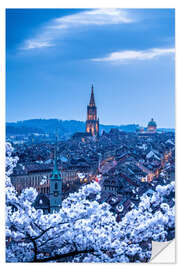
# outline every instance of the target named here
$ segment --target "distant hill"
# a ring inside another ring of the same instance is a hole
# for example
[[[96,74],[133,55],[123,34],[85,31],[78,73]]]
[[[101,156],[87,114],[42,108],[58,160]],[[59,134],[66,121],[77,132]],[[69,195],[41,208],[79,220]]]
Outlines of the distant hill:
[[[27,135],[35,133],[42,134],[49,134],[54,135],[57,129],[57,131],[60,137],[64,137],[67,138],[71,136],[73,134],[77,132],[84,132],[85,130],[85,122],[81,121],[71,120],[46,119],[45,119],[30,119],[32,120],[28,120],[13,122],[7,122],[6,125],[6,134],[7,136],[16,135]],[[129,132],[135,132],[139,127],[140,126],[136,124],[122,125],[118,126],[114,125],[104,125],[100,124],[100,135],[103,130],[108,133],[112,128],[116,128],[122,131]],[[158,129],[159,131],[174,132],[174,129],[165,129],[161,128],[163,129]]]
[[[6,132],[7,136],[14,135],[27,135],[32,133],[47,134],[55,134],[56,130],[57,130],[60,136],[63,136],[68,137],[75,133],[76,132],[84,132],[85,130],[85,122],[81,121],[72,120],[68,120],[48,119],[30,119],[32,120],[27,120],[15,122],[7,122],[6,125]],[[100,133],[101,133],[103,129],[104,131],[108,132],[113,128],[117,128],[120,130],[128,132],[134,132],[140,126],[133,124],[131,125],[123,125],[119,126],[113,125],[100,125]]]

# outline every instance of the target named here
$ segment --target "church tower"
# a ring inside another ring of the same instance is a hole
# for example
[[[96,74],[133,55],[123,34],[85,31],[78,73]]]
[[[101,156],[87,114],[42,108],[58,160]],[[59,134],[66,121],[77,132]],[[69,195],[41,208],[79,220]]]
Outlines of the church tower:
[[[57,212],[58,212],[62,204],[62,180],[60,171],[58,170],[57,163],[57,140],[56,138],[56,143],[54,151],[54,166],[50,179],[50,213]]]
[[[91,95],[89,105],[87,107],[87,115],[86,128],[86,132],[91,134],[93,137],[94,135],[99,136],[99,119],[97,119],[97,109],[95,104],[94,93],[94,89],[93,84],[91,90]]]

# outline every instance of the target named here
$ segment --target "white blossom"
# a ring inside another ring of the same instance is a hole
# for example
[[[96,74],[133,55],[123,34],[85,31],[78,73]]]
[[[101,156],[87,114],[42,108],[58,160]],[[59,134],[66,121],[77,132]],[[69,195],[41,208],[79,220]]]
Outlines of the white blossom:
[[[6,163],[6,258],[7,262],[26,262],[42,260],[46,258],[59,256],[71,252],[77,252],[70,260],[73,262],[145,262],[149,260],[151,256],[151,241],[167,241],[168,232],[174,230],[175,224],[175,207],[168,205],[167,196],[174,192],[175,186],[174,181],[166,186],[157,186],[155,191],[151,197],[144,195],[142,196],[138,207],[134,208],[125,215],[119,223],[116,220],[116,216],[111,212],[109,204],[97,202],[101,191],[100,185],[96,182],[84,186],[77,192],[70,194],[62,203],[62,207],[58,213],[48,214],[44,215],[42,210],[37,210],[32,206],[37,194],[35,188],[30,188],[23,190],[19,196],[12,185],[9,177],[16,165],[18,159],[12,156],[13,149],[10,144],[7,144]],[[142,245],[146,242],[146,248]]]

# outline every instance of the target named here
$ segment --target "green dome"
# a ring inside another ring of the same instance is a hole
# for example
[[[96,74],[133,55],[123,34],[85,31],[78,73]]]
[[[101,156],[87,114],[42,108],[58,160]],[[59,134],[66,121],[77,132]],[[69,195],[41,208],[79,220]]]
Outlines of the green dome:
[[[150,122],[148,124],[148,128],[150,126],[157,127],[157,125],[153,118],[152,118]]]

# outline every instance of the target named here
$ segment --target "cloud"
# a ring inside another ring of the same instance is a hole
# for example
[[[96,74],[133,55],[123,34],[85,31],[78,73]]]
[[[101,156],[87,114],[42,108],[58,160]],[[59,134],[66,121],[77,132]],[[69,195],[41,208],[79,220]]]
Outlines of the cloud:
[[[106,56],[106,57],[90,59],[93,61],[98,62],[105,62],[120,63],[124,63],[128,61],[129,60],[145,60],[152,59],[156,57],[166,55],[173,54],[175,53],[175,49],[173,48],[151,48],[153,49],[145,50],[140,50],[142,51],[134,50],[130,50],[113,52]]]
[[[67,16],[57,19],[56,20],[57,26],[56,24],[57,29],[60,25],[61,28],[63,24],[64,26],[65,27],[87,25],[103,25],[112,24],[129,23],[133,22],[133,21],[132,17],[131,19],[128,12],[123,10],[117,9],[94,9],[96,10],[87,11]]]
[[[132,16],[127,10],[115,9],[94,9],[92,10],[84,11],[70,15],[64,16],[50,21],[47,25],[40,29],[39,34],[33,38],[26,40],[21,48],[27,50],[39,48],[56,46],[55,41],[61,38],[64,34],[74,30],[75,28],[80,27],[96,26],[100,26],[118,24],[127,24],[136,21],[135,17]]]
[[[54,46],[53,44],[47,41],[39,41],[27,40],[25,43],[24,49],[28,50],[30,49],[39,48],[46,47],[50,47]]]

